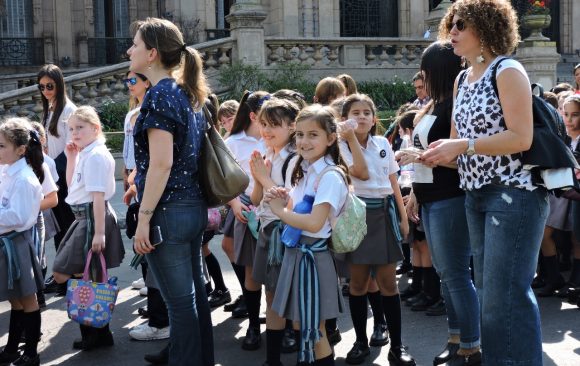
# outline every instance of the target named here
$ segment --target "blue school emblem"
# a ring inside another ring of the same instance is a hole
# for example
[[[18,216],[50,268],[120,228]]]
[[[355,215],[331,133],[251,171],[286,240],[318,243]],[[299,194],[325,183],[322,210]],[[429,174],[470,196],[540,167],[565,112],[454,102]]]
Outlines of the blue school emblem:
[[[80,182],[81,180],[81,173],[77,173],[77,182]]]
[[[380,156],[381,158],[385,158],[386,156],[386,149],[385,151],[384,149],[380,151]]]
[[[7,207],[9,202],[9,199],[7,197],[3,197],[2,200],[2,207]]]

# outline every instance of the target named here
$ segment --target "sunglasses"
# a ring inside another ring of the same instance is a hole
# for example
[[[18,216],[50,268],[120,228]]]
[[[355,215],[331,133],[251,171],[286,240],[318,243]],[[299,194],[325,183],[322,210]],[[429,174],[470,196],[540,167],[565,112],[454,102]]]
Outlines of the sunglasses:
[[[127,85],[131,84],[129,85],[133,86],[136,85],[137,81],[137,79],[136,77],[132,77],[130,78],[124,79],[123,82]]]
[[[452,30],[454,26],[459,32],[460,32],[464,31],[466,27],[465,21],[463,19],[459,19],[454,23],[452,23],[450,29],[448,30]]]
[[[49,91],[50,91],[54,90],[55,86],[53,83],[49,83],[45,84],[40,84],[38,85],[38,89],[42,92],[44,92],[45,89]]]

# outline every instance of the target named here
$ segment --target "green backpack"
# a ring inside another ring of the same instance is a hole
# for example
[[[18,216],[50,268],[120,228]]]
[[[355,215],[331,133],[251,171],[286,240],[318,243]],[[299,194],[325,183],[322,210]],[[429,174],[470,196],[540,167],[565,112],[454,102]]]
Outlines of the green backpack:
[[[332,229],[331,238],[331,242],[330,249],[336,253],[346,253],[354,251],[357,249],[367,233],[366,216],[366,204],[360,199],[354,195],[349,186],[349,190],[346,199],[345,203],[335,220],[330,220]],[[348,181],[344,172],[336,166],[326,166],[316,179],[314,186],[315,194],[322,176],[329,171],[337,171],[348,185]]]

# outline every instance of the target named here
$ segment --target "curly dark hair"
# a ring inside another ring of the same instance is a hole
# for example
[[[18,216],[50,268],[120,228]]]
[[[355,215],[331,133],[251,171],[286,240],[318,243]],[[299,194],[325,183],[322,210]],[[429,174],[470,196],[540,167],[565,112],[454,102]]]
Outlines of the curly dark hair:
[[[490,51],[493,55],[509,55],[513,53],[517,46],[520,39],[518,28],[518,19],[516,13],[509,0],[457,0],[449,8],[446,14],[439,24],[439,40],[446,41],[450,38],[450,32],[453,26],[453,17],[456,15],[466,21],[468,27],[473,30],[483,43]]]

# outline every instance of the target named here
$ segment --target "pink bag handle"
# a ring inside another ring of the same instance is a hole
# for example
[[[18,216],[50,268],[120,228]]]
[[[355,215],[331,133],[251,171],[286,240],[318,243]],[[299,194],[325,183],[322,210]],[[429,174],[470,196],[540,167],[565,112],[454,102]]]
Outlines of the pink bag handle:
[[[107,283],[108,279],[108,274],[106,266],[105,259],[102,252],[100,252],[99,255],[102,271],[102,283]],[[83,281],[89,281],[89,269],[92,257],[92,250],[89,250],[88,253],[84,270],[83,275]]]

